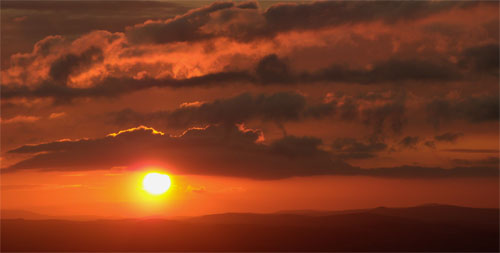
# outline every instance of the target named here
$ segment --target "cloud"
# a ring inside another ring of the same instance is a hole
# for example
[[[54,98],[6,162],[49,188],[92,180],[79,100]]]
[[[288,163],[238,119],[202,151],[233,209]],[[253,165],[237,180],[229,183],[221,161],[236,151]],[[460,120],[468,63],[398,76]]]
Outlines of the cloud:
[[[498,121],[500,112],[499,109],[499,100],[497,95],[482,95],[484,96],[468,97],[462,99],[454,100],[439,98],[434,99],[426,105],[426,109],[428,121],[434,124],[436,127],[444,123],[449,124],[454,121],[460,120],[472,123],[479,123],[491,121]]]
[[[387,84],[400,85],[413,82],[424,82],[439,85],[445,82],[463,80],[466,69],[472,68],[477,71],[495,60],[487,59],[495,45],[474,44],[460,52],[435,52],[431,57],[415,50],[410,53],[392,53],[387,57],[363,57],[362,63],[333,61],[306,71],[296,67],[293,52],[302,48],[317,47],[327,42],[313,35],[307,45],[296,42],[285,43],[273,36],[280,33],[296,31],[312,31],[340,25],[374,22],[384,22],[391,34],[398,30],[394,22],[406,22],[456,8],[465,8],[486,3],[425,1],[411,2],[345,2],[327,1],[322,2],[283,4],[275,4],[263,12],[256,3],[217,2],[169,19],[150,21],[128,28],[126,32],[121,29],[100,30],[77,36],[49,36],[36,43],[32,52],[12,55],[10,65],[2,71],[2,99],[20,98],[52,98],[59,102],[68,102],[75,98],[90,97],[112,97],[155,87],[182,87],[247,84],[268,85],[297,85],[317,83]],[[144,3],[129,3],[114,10],[127,12],[136,5],[140,11],[156,6],[160,9],[175,9],[177,4],[155,3],[149,5]],[[48,11],[50,6],[38,3],[34,7],[18,4],[9,3],[6,8],[21,9],[38,9]],[[59,3],[54,8],[74,11],[87,4]],[[398,43],[395,38],[385,42]],[[353,37],[348,43],[357,44]],[[100,9],[91,6],[92,12]],[[251,41],[256,38],[266,41]],[[460,58],[456,64],[454,58]]]
[[[375,63],[371,70],[345,68],[347,67],[334,66],[314,72],[296,72],[292,71],[286,60],[278,58],[275,54],[268,55],[259,60],[252,70],[225,70],[193,77],[181,78],[168,77],[154,78],[146,76],[141,78],[133,77],[115,77],[109,76],[102,78],[94,78],[89,85],[82,87],[76,87],[65,85],[60,85],[72,75],[85,68],[102,60],[100,52],[96,47],[91,47],[79,55],[71,54],[64,55],[51,64],[49,77],[30,87],[23,85],[2,85],[2,98],[6,99],[22,97],[30,98],[45,97],[53,98],[57,101],[70,101],[75,98],[90,97],[112,97],[155,87],[185,88],[190,87],[209,86],[242,83],[240,84],[250,83],[264,85],[286,85],[309,84],[319,82],[342,82],[366,84],[395,82],[400,81],[448,81],[455,80],[460,74],[454,71],[452,67],[415,59],[403,60],[390,60]],[[110,33],[105,36],[114,36]]]
[[[162,19],[174,16],[186,12],[189,8],[180,2],[150,1],[126,1],[119,5],[109,1],[7,1],[2,4],[2,25],[10,29],[2,29],[2,38],[10,42],[1,44],[2,55],[2,70],[8,63],[8,58],[12,55],[19,52],[27,52],[39,39],[52,35],[60,35],[69,38],[74,38],[86,33],[96,30],[105,30],[113,32],[122,32],[128,26],[143,22],[147,19]]]
[[[475,47],[466,48],[462,53],[460,57],[459,64],[465,68],[469,68],[477,72],[482,72],[489,73],[495,76],[498,76],[499,70],[499,62],[500,48],[498,44],[485,44],[487,45],[473,46]]]
[[[464,134],[459,132],[448,132],[440,135],[436,135],[432,140],[425,140],[423,144],[429,148],[434,149],[436,148],[436,142],[443,142],[454,143],[460,138],[463,136],[464,136]]]
[[[486,157],[488,158],[478,159],[453,159],[452,161],[453,163],[458,165],[459,166],[491,166],[497,168],[498,168],[500,163],[498,157]]]
[[[444,149],[443,151],[449,152],[464,153],[499,153],[500,151],[497,149],[465,149],[461,148],[463,149]]]
[[[450,132],[439,135],[438,135],[434,137],[434,140],[441,142],[455,142],[456,140],[464,135],[463,133],[455,133]]]
[[[13,171],[29,169],[49,170],[84,170],[107,169],[116,166],[126,166],[133,169],[145,165],[149,162],[172,169],[174,173],[216,175],[268,179],[296,176],[304,176],[328,174],[349,168],[350,166],[329,156],[327,152],[319,149],[316,142],[311,142],[309,138],[289,137],[266,145],[256,142],[261,136],[260,131],[254,130],[243,131],[235,127],[210,126],[204,129],[199,128],[189,129],[182,135],[177,137],[164,134],[151,128],[141,127],[127,130],[99,139],[85,139],[74,141],[66,141],[54,142],[36,145],[26,145],[8,152],[14,154],[34,154],[34,156],[1,171]]]
[[[326,151],[317,152],[320,150],[319,147],[322,143],[322,140],[317,138],[311,137],[302,137],[290,136],[286,136],[274,142],[270,146],[271,152],[278,154],[286,156],[292,159],[303,156],[307,156],[316,155],[321,156],[326,155]]]
[[[297,121],[309,117],[320,118],[328,115],[333,116],[335,109],[335,102],[315,104],[310,105],[306,103],[306,99],[304,96],[294,92],[277,92],[279,93],[253,95],[249,93],[245,93],[229,98],[220,99],[210,102],[199,103],[189,106],[181,105],[178,109],[167,111],[158,111],[150,113],[142,113],[136,112],[131,109],[125,109],[121,111],[110,113],[114,123],[121,125],[133,124],[131,125],[144,124],[152,122],[158,122],[165,123],[168,127],[181,129],[194,126],[204,126],[210,124],[219,124],[232,125],[255,119],[280,123],[288,121]]]
[[[429,141],[425,141],[424,144],[426,146],[429,148],[434,149],[436,148],[436,145],[434,141],[433,141],[427,140]]]
[[[420,138],[417,136],[407,136],[403,138],[399,143],[400,146],[406,148],[416,149],[417,144],[420,142]]]
[[[384,129],[388,127],[390,129],[395,133],[400,133],[407,122],[406,113],[406,95],[403,93],[399,94],[393,99],[381,105],[374,106],[366,108],[362,111],[362,115],[364,124],[373,126],[373,131],[372,136],[378,138],[382,136],[384,132]]]
[[[73,87],[58,85],[49,81],[45,81],[37,85],[33,88],[26,86],[12,85],[2,85],[2,98],[6,99],[23,97],[28,98],[52,98],[57,102],[71,102],[74,98],[97,97],[113,97],[141,90],[157,87],[169,87],[174,88],[217,85],[225,84],[231,82],[244,82],[253,79],[247,73],[241,72],[224,72],[222,73],[209,74],[202,76],[183,79],[165,78],[160,79],[148,78],[139,79],[129,78],[107,78],[88,87]]]
[[[195,126],[204,126],[210,124],[220,124],[231,125],[243,123],[253,120],[258,120],[276,123],[280,128],[284,128],[283,123],[288,122],[298,122],[310,119],[332,119],[344,121],[357,121],[371,129],[371,138],[378,139],[383,139],[385,135],[391,132],[399,134],[407,122],[404,94],[396,94],[389,97],[375,99],[363,97],[333,96],[326,101],[316,102],[307,102],[305,96],[294,92],[279,92],[268,94],[257,94],[245,93],[231,97],[202,103],[196,102],[190,107],[184,102],[179,108],[172,110],[163,110],[151,112],[138,112],[129,108],[109,113],[111,123],[122,126],[129,126],[145,124],[156,124],[178,129]],[[376,143],[381,141],[372,141]]]
[[[53,62],[50,67],[49,74],[50,78],[57,84],[66,85],[67,82],[70,75],[76,74],[89,68],[93,65],[103,60],[103,54],[102,49],[92,46],[80,54],[67,54],[62,56]]]
[[[123,166],[134,169],[152,165],[161,166],[176,174],[196,174],[254,178],[255,179],[275,179],[299,176],[328,175],[358,175],[400,177],[439,177],[462,176],[498,176],[498,169],[476,167],[472,168],[460,167],[449,169],[404,166],[391,168],[359,169],[335,158],[333,154],[321,148],[322,140],[312,137],[285,136],[268,144],[256,141],[262,136],[259,130],[243,129],[235,127],[219,126],[209,126],[205,128],[191,128],[179,136],[171,136],[147,127],[139,127],[118,132],[102,138],[58,141],[34,145],[25,145],[7,152],[11,154],[29,154],[33,156],[1,170],[4,173],[22,170],[65,171],[108,169],[118,166]]]
[[[434,61],[415,58],[392,58],[375,62],[372,64],[371,68],[354,68],[344,65],[334,64],[326,68],[311,72],[293,72],[291,69],[287,60],[279,58],[276,54],[271,54],[262,58],[258,63],[255,71],[257,76],[254,79],[264,84],[275,83],[275,84],[286,83],[290,84],[304,82],[342,82],[364,84],[371,84],[410,81],[425,81],[444,82],[448,81],[459,80],[462,75],[454,64],[445,60]]]
[[[3,124],[20,123],[31,123],[39,120],[40,118],[36,116],[16,115],[18,116],[12,117],[14,118],[4,119],[0,118],[0,122]]]
[[[461,74],[454,65],[446,61],[439,62],[435,62],[428,60],[414,59],[390,59],[374,63],[372,69],[355,69],[339,65],[335,65],[320,71],[309,77],[313,80],[318,81],[330,81],[356,83],[366,84],[390,82],[413,81],[450,81],[460,79]]]
[[[182,129],[195,126],[205,126],[209,124],[220,124],[231,125],[243,123],[253,120],[275,123],[284,130],[284,122],[300,122],[310,119],[326,119],[360,123],[370,129],[370,137],[373,143],[380,142],[391,133],[400,134],[407,123],[406,106],[406,93],[395,93],[378,97],[374,92],[369,96],[363,95],[357,96],[333,95],[320,102],[307,101],[304,95],[294,92],[278,92],[269,94],[265,93],[259,94],[243,93],[232,97],[203,102],[183,103],[177,109],[148,112],[139,112],[129,108],[109,113],[110,123],[122,126],[129,127],[142,124],[164,126],[175,129]]]
[[[434,61],[415,58],[403,58],[399,59],[395,58],[374,62],[370,68],[354,68],[344,65],[334,64],[326,68],[311,72],[297,72],[292,71],[287,60],[279,58],[276,54],[271,54],[262,58],[258,63],[255,71],[256,73],[254,80],[264,84],[289,84],[305,82],[307,83],[320,82],[340,82],[364,84],[390,83],[394,82],[417,81],[447,82],[460,79],[462,75],[454,64],[445,60]]]
[[[378,152],[381,152],[387,149],[387,145],[385,143],[373,141],[373,140],[366,142],[361,142],[353,138],[338,138],[333,141],[331,146],[335,154],[339,157],[345,159],[363,159],[372,158],[376,156]]]
[[[434,22],[436,23],[431,23],[424,26],[423,26],[422,30],[429,33],[432,33],[445,35],[449,37],[456,37],[459,35],[463,34],[465,31],[462,26],[459,25],[442,22]]]
[[[119,33],[112,33],[105,31],[94,31],[72,40],[59,36],[49,36],[37,42],[34,46],[32,51],[28,53],[19,53],[11,56],[10,67],[2,71],[2,89],[7,88],[25,88],[36,89],[45,85],[60,86],[68,86],[74,88],[92,86],[108,74],[109,70],[103,69],[103,63],[112,60],[108,51],[114,47],[118,47],[123,40],[123,36]]]
[[[498,177],[499,173],[498,167],[494,168],[495,167],[472,166],[472,167],[465,166],[461,167],[456,167],[449,169],[445,169],[437,167],[406,166],[399,166],[401,167],[381,168],[377,168],[365,171],[365,175],[376,176],[392,177],[407,178],[413,178],[417,177],[426,178],[459,177]]]
[[[182,129],[195,126],[205,126],[211,124],[218,124],[231,125],[245,123],[252,120],[257,120],[275,123],[284,130],[284,122],[299,122],[311,119],[327,119],[361,123],[370,129],[371,133],[372,143],[378,143],[388,134],[393,133],[400,134],[407,121],[406,116],[405,95],[400,93],[394,94],[387,97],[381,97],[377,98],[361,96],[356,97],[346,96],[331,96],[326,100],[319,102],[307,102],[305,96],[295,92],[278,92],[268,94],[264,93],[260,94],[243,93],[232,97],[203,102],[183,103],[179,108],[172,110],[164,110],[149,112],[138,112],[129,108],[109,113],[110,123],[127,127],[143,124],[165,126],[175,129]]]
[[[469,3],[423,1],[415,2],[387,2],[317,1],[319,2],[305,3],[276,4],[263,11],[259,9],[257,4],[251,3],[236,4],[231,2],[218,2],[191,11],[171,19],[155,21],[149,20],[142,24],[127,28],[127,37],[134,43],[157,43],[189,42],[210,39],[216,37],[222,37],[244,41],[273,37],[281,33],[292,31],[314,30],[342,25],[380,21],[388,23],[419,19],[437,13],[459,7],[465,8],[474,4]]]
[[[177,16],[173,18],[162,21],[155,21],[149,20],[142,24],[136,25],[127,29],[127,38],[133,43],[165,43],[191,41],[195,41],[204,39],[213,38],[219,31],[204,32],[203,27],[212,21],[214,14],[223,10],[232,9],[236,12],[247,12],[255,7],[248,4],[243,4],[241,7],[231,2],[216,2],[207,6],[192,10],[183,15]],[[231,16],[225,18],[231,19]]]
[[[257,76],[257,80],[264,84],[271,83],[290,83],[295,81],[291,72],[289,65],[285,60],[281,59],[275,54],[271,54],[262,58],[258,63],[255,70]]]
[[[60,118],[66,116],[66,113],[64,112],[57,112],[59,113],[53,112],[55,113],[51,113],[49,116],[49,119],[53,119]]]

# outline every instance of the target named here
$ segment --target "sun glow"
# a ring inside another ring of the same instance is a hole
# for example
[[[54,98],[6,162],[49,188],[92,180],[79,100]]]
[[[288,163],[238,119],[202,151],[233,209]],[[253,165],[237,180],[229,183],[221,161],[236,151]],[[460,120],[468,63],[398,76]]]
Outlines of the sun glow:
[[[155,172],[152,172],[145,175],[142,182],[143,185],[143,189],[149,193],[155,195],[159,195],[164,193],[167,192],[171,185],[171,181],[169,176],[166,174],[159,173]]]

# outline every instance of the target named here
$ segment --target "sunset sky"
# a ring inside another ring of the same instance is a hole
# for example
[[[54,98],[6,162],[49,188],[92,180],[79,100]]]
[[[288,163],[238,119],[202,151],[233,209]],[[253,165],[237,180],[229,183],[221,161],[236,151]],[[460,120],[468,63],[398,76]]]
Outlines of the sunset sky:
[[[342,2],[211,1],[175,2],[130,1],[126,2],[62,1],[1,1],[1,208],[61,216],[92,215],[109,217],[186,216],[222,212],[270,212],[295,209],[331,210],[440,203],[476,207],[499,207],[499,7],[497,2],[439,1]],[[141,189],[142,177],[151,170],[169,174],[172,184],[167,194],[154,196]]]

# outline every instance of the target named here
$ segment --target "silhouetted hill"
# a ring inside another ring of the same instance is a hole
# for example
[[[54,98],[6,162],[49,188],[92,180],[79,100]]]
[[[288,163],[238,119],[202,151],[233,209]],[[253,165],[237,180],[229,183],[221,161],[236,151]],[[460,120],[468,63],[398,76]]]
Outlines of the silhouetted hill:
[[[415,219],[426,221],[449,222],[462,222],[478,224],[486,224],[491,223],[491,219],[498,219],[499,212],[498,209],[484,208],[475,208],[436,204],[426,204],[421,206],[401,208],[395,208],[379,207],[372,209],[356,209],[352,210],[330,211],[300,210],[281,211],[277,214],[294,214],[312,216],[325,216],[341,214],[364,213],[371,213],[390,216]]]
[[[407,208],[380,208],[343,212],[308,215],[292,213],[256,214],[246,213],[234,213],[210,215],[181,220],[142,219],[83,221],[41,220],[21,220],[17,219],[1,220],[1,251],[472,251],[498,251],[499,239],[499,211],[495,209],[480,209],[438,205]]]
[[[363,212],[367,211],[369,209],[352,209],[348,210],[338,210],[334,211],[326,210],[328,211],[314,210],[285,210],[276,212],[276,214],[295,214],[299,215],[316,216],[324,216],[338,214],[356,213]]]
[[[499,214],[499,209],[475,208],[454,206],[433,204],[434,205],[426,205],[408,208],[376,208],[371,210],[371,213],[397,217],[401,217],[415,219],[432,222],[455,223],[489,224],[495,220],[498,224]]]
[[[22,210],[2,210],[1,209],[0,214],[1,219],[30,219],[28,220],[52,219],[53,217],[47,215],[39,214],[34,212]]]
[[[78,220],[87,221],[101,219],[112,219],[109,217],[103,217],[92,215],[84,215],[62,216],[56,216],[41,214],[29,211],[21,210],[14,210],[2,209],[0,212],[0,219],[15,219],[38,220]],[[112,218],[115,219],[120,219],[118,218]]]

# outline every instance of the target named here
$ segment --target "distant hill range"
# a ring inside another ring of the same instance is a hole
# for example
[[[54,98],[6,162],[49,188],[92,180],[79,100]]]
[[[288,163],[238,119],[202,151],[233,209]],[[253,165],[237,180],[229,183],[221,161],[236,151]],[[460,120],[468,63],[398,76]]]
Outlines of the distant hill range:
[[[81,220],[61,220],[28,212],[14,211],[2,211],[1,232],[1,251],[8,251],[440,251],[499,252],[499,210],[441,205],[433,204],[406,208],[388,208],[382,207],[371,209],[336,211],[293,210],[267,214],[239,213],[226,213],[172,220],[156,219],[85,220],[91,217],[79,217]]]
[[[93,220],[110,219],[124,219],[122,218],[117,218],[105,217],[93,215],[84,215],[62,216],[54,216],[42,214],[24,210],[0,210],[0,219],[14,219],[37,220],[64,220],[87,221]]]

